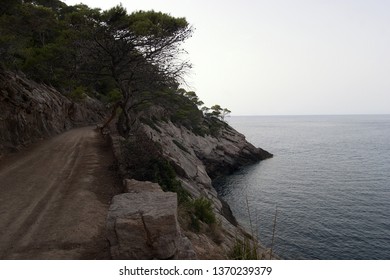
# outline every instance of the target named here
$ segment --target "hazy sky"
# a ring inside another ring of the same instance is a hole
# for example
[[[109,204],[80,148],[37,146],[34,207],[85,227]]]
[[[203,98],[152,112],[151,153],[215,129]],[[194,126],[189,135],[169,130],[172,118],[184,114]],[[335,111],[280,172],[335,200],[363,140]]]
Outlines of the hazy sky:
[[[106,9],[120,3],[130,12],[137,10],[149,10],[162,11],[178,17],[185,17],[195,28],[194,36],[184,45],[194,68],[186,80],[208,107],[218,104],[231,110],[233,115],[367,114],[390,114],[390,1],[380,0],[229,0],[200,1],[192,0],[64,0],[69,6],[81,2],[91,7]]]

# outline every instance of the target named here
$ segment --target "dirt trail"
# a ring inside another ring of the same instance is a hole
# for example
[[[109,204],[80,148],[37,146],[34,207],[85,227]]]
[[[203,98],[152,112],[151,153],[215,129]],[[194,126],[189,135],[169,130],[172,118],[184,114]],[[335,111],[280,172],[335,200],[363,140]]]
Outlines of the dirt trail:
[[[43,141],[22,152],[1,160],[0,165],[0,259],[104,259],[109,258],[108,244],[105,237],[105,221],[111,197],[119,191],[120,185],[114,171],[109,171],[113,161],[112,154],[107,144],[92,127],[85,127],[71,130],[48,140]]]

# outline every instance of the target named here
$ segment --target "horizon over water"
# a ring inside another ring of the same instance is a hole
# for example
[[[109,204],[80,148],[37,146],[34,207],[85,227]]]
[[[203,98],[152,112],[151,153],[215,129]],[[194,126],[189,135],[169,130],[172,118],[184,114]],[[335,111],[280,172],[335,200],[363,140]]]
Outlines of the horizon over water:
[[[278,210],[275,239],[274,252],[286,259],[390,259],[390,115],[306,115],[302,116],[236,116],[228,118],[228,123],[240,132],[244,134],[249,142],[274,154],[274,158],[241,169],[236,173],[215,181],[214,185],[220,196],[228,202],[238,221],[249,229],[258,234],[261,243],[270,247],[274,217],[276,206]],[[253,227],[251,230],[247,211],[246,196],[248,200]]]
[[[229,123],[229,118],[244,117],[311,117],[309,116],[318,117],[323,117],[330,116],[334,117],[339,116],[390,116],[390,113],[347,113],[343,114],[341,113],[339,114],[269,114],[261,115],[257,114],[239,115],[229,114],[226,119]]]

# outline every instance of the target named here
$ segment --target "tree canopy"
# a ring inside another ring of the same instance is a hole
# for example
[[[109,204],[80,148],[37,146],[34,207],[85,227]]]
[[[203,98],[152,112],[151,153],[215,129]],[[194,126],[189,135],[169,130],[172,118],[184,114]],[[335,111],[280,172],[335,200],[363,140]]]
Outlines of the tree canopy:
[[[130,100],[133,93],[154,86],[176,86],[190,67],[190,63],[181,56],[184,52],[179,46],[192,35],[192,29],[185,18],[176,18],[164,13],[152,11],[139,11],[129,14],[124,7],[120,5],[106,11],[92,9],[85,5],[68,6],[59,0],[10,1],[6,0],[0,10],[0,63],[5,67],[25,72],[30,78],[50,84],[65,90],[71,90],[79,86],[92,87],[99,81],[97,90],[105,88],[109,91],[115,88],[119,89],[124,98]]]
[[[182,115],[176,114],[178,119],[188,116],[194,120],[198,120],[202,114],[199,110],[203,103],[194,92],[178,88],[191,65],[185,58],[185,50],[181,47],[183,42],[192,36],[193,29],[185,19],[154,11],[137,11],[129,14],[122,4],[105,11],[94,9],[82,4],[69,6],[58,0],[4,0],[0,8],[0,67],[23,72],[30,78],[53,86],[71,97],[82,98],[87,93],[112,104],[112,117],[107,121],[111,121],[121,107],[122,133],[128,133],[131,126],[131,111],[151,97],[149,93],[165,91],[186,98],[189,102],[178,102],[188,109],[178,110]],[[214,106],[210,108],[203,107],[203,116],[223,119],[229,110]],[[182,112],[191,112],[195,111],[189,115]],[[178,99],[174,96],[171,100]]]

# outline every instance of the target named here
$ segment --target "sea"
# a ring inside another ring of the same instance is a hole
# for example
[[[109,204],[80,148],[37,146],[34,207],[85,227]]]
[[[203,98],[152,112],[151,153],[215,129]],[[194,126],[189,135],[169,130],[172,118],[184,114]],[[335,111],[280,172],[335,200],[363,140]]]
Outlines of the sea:
[[[249,142],[274,154],[274,157],[243,168],[231,175],[215,180],[214,186],[219,194],[231,207],[234,215],[241,224],[258,237],[259,241],[270,248],[283,259],[360,260],[390,259],[390,115],[343,115],[339,116],[249,116],[231,117],[227,120],[230,125],[245,135]]]

